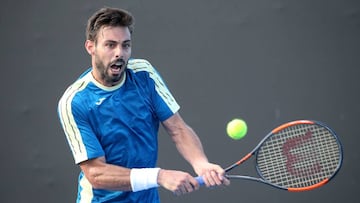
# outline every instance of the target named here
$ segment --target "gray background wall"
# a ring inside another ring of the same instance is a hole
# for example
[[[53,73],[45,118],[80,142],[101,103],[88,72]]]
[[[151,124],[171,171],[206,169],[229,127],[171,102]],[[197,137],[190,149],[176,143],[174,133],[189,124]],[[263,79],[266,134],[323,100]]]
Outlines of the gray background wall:
[[[130,10],[136,17],[136,28],[133,38],[133,56],[150,60],[158,69],[182,107],[181,113],[187,122],[198,132],[210,160],[225,166],[246,153],[266,134],[274,127],[286,121],[305,118],[325,121],[337,131],[343,143],[345,156],[343,168],[335,179],[323,188],[304,193],[287,193],[256,183],[235,180],[228,188],[205,189],[177,198],[165,189],[160,189],[162,202],[308,202],[358,202],[359,188],[356,184],[360,181],[359,146],[359,135],[358,131],[360,107],[359,57],[360,45],[360,3],[355,0],[299,0],[198,0],[166,1],[157,0],[87,1],[3,0],[0,9],[1,68],[0,81],[1,92],[0,109],[1,137],[1,189],[0,202],[75,202],[76,181],[79,170],[75,165],[58,121],[56,111],[57,101],[64,90],[91,62],[83,47],[86,20],[94,11],[103,6],[115,6]],[[161,130],[159,137],[160,145],[159,167],[192,171],[188,164],[178,155],[168,136]],[[225,124],[234,117],[242,117],[249,123],[248,136],[240,141],[234,141],[225,136]],[[254,168],[244,166],[239,172],[247,174]]]

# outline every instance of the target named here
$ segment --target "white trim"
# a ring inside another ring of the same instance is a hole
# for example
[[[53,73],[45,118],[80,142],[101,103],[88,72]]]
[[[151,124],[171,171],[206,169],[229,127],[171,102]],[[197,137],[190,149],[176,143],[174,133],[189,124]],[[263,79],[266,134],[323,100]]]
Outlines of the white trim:
[[[147,61],[142,59],[134,59],[129,61],[128,67],[134,71],[135,72],[145,71],[149,73],[151,79],[153,79],[155,83],[155,88],[158,93],[163,100],[168,106],[173,113],[177,112],[180,108],[178,104],[175,99],[166,86],[164,82],[153,66]]]
[[[64,94],[60,100],[58,106],[58,110],[61,123],[69,145],[73,154],[76,164],[88,159],[86,149],[79,130],[72,112],[72,101],[77,92],[84,90],[89,82],[89,81],[84,78],[79,80],[69,87]]]
[[[81,187],[80,196],[81,198],[79,203],[91,203],[94,196],[93,193],[93,189],[91,184],[84,175],[80,181],[79,183]]]

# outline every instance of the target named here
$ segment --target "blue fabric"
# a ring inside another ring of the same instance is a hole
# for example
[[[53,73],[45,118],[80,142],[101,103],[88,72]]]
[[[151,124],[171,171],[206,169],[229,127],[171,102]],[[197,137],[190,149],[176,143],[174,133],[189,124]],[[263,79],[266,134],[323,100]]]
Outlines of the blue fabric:
[[[61,121],[76,163],[102,156],[105,156],[107,163],[117,165],[128,168],[151,168],[156,167],[158,146],[157,136],[160,122],[165,120],[171,116],[180,108],[168,90],[161,78],[153,67],[147,61],[138,59],[129,61],[124,83],[115,88],[107,88],[97,83],[93,78],[91,74],[91,68],[85,71],[74,84],[70,86],[59,103],[59,116]],[[100,190],[92,188],[92,202],[158,202],[159,198],[158,193],[156,188],[138,192],[128,192]],[[79,179],[79,186],[78,203],[82,199],[81,194],[84,189],[81,184],[84,174],[80,172]]]

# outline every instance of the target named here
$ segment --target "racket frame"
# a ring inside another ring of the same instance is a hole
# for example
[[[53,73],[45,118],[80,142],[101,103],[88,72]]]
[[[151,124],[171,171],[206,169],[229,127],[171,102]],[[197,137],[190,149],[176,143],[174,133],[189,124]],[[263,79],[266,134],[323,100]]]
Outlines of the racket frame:
[[[261,140],[253,150],[241,159],[233,164],[225,168],[226,177],[230,179],[241,179],[254,181],[266,184],[272,186],[276,188],[293,192],[308,191],[322,186],[329,182],[336,175],[340,169],[343,161],[343,150],[342,145],[336,133],[326,125],[322,122],[310,120],[295,120],[297,121],[292,121],[281,125],[273,130]],[[256,171],[259,177],[254,177],[243,175],[236,175],[226,174],[230,171],[252,157],[255,156],[256,161],[257,159],[258,152],[261,147],[270,137],[279,132],[289,127],[296,125],[300,125],[302,124],[315,125],[319,125],[323,127],[329,131],[334,137],[338,145],[340,154],[339,161],[338,165],[333,174],[329,177],[315,184],[306,187],[296,188],[292,187],[288,188],[277,185],[270,182],[265,179],[262,175],[256,163]]]

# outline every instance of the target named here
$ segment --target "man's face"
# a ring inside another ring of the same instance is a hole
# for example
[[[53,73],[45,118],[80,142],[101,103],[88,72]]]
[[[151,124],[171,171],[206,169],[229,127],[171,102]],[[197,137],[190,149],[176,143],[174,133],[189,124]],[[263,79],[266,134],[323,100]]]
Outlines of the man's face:
[[[87,41],[86,44],[89,53],[92,55],[93,75],[97,81],[106,86],[113,86],[120,83],[124,77],[125,69],[128,61],[131,55],[131,35],[129,29],[126,27],[103,27],[99,32],[96,43],[91,41]]]

